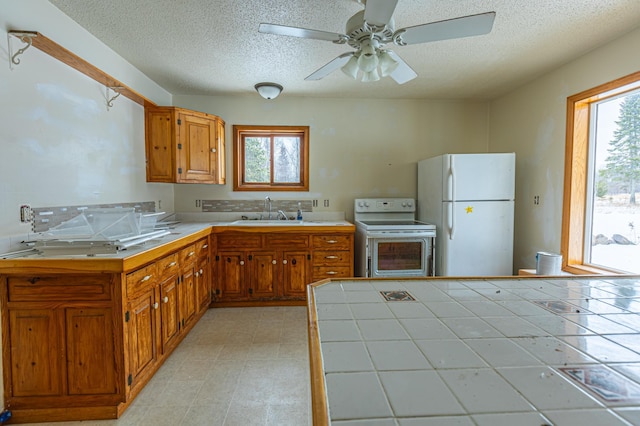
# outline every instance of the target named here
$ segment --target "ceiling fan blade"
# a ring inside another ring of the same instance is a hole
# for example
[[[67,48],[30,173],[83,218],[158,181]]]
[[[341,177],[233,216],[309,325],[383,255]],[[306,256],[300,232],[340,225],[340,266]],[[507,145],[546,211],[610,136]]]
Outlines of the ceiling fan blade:
[[[487,34],[491,31],[496,14],[494,11],[480,14],[451,19],[400,29],[394,34],[394,42],[399,45],[408,45],[429,42]]]
[[[386,51],[397,63],[398,61],[398,66],[389,76],[393,79],[399,84],[403,84],[417,77],[417,73],[398,55],[392,51]]]
[[[288,36],[311,39],[330,41],[338,43],[344,43],[348,39],[347,35],[317,30],[272,24],[262,23],[259,26],[259,32],[263,33]]]
[[[319,80],[325,77],[329,74],[345,65],[349,60],[353,56],[354,52],[347,52],[337,57],[305,78],[305,80]]]
[[[398,0],[366,0],[364,19],[368,24],[376,26],[383,26],[389,23],[397,4]]]

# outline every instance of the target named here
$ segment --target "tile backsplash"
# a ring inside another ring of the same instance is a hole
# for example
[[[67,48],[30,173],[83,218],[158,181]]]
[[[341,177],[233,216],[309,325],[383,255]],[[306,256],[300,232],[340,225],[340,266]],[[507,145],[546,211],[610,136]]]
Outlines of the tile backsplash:
[[[201,200],[201,204],[202,212],[237,212],[260,213],[265,211],[266,207],[265,200],[261,199],[259,200]],[[272,200],[271,205],[272,212],[276,212],[279,210],[286,212],[296,212],[299,204],[303,213],[312,211],[312,200],[279,200]]]

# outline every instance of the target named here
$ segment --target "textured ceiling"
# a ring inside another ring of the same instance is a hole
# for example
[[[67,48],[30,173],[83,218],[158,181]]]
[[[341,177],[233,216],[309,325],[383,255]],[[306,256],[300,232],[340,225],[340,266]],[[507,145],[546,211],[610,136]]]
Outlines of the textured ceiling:
[[[338,70],[320,81],[304,81],[305,77],[337,56],[353,49],[346,45],[337,45],[326,41],[302,39],[258,33],[258,26],[262,22],[344,33],[346,21],[363,7],[354,0],[259,0],[248,1],[226,0],[49,0],[58,8],[172,94],[216,95],[254,93],[253,84],[271,80],[284,86],[283,96],[459,99],[492,99],[524,83],[636,28],[640,22],[640,0],[399,0],[394,15],[396,29],[495,10],[496,16],[492,32],[488,35],[407,46],[388,45],[418,73],[417,78],[400,86],[389,78],[369,83],[354,81]]]

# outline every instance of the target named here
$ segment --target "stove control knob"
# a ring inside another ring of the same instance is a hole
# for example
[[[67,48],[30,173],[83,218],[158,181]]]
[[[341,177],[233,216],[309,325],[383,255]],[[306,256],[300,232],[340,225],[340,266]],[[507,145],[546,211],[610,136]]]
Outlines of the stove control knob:
[[[367,208],[371,206],[370,205],[369,202],[364,202],[364,206]]]
[[[407,207],[408,203],[407,205],[407,202],[402,202],[402,207]]]
[[[412,207],[413,206],[413,202],[412,201],[408,201],[407,204],[408,207]]]

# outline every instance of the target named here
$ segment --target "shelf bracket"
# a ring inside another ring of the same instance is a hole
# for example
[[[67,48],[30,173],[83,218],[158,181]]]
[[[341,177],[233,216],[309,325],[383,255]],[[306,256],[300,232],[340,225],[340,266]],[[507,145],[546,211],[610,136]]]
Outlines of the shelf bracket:
[[[121,95],[121,91],[125,88],[121,86],[106,86],[107,112],[109,108],[113,107],[113,101]],[[110,91],[112,91],[116,94],[114,96],[110,97]]]
[[[24,53],[32,44],[33,38],[37,37],[37,32],[11,31],[7,32],[7,38],[10,60],[9,64],[11,69],[13,69],[13,65],[19,65],[21,60],[17,57]],[[12,48],[11,41],[11,36],[18,38],[22,43],[27,45],[19,49],[14,53]]]

